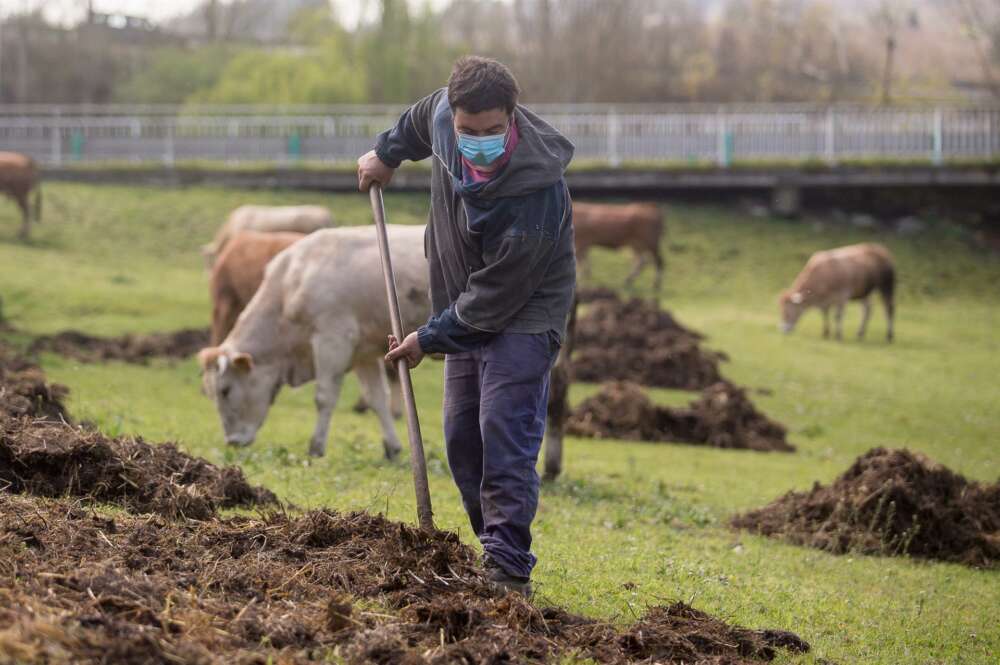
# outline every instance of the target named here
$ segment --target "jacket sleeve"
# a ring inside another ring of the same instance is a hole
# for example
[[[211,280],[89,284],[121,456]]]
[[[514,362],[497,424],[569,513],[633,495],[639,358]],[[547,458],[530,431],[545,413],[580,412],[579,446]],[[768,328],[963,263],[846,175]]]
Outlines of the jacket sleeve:
[[[375,146],[375,153],[383,163],[392,168],[398,168],[403,160],[419,161],[432,155],[432,128],[434,111],[445,89],[441,89],[417,102],[401,115],[395,126],[378,135]]]
[[[427,323],[418,330],[418,341],[424,353],[439,353],[450,354],[471,351],[483,345],[493,337],[494,333],[476,330],[461,323],[456,317],[453,304],[438,315],[430,317]]]

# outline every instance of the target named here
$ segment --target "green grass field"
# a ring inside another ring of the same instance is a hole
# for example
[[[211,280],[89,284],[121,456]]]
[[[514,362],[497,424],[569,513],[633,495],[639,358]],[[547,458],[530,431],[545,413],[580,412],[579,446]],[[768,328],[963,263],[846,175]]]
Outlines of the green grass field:
[[[537,579],[540,602],[560,604],[573,611],[628,622],[647,605],[678,598],[739,624],[795,630],[814,645],[814,654],[792,662],[883,663],[997,663],[1000,652],[1000,573],[897,558],[835,556],[729,531],[726,516],[837,476],[860,454],[877,445],[916,449],[973,479],[995,482],[1000,474],[1000,261],[971,248],[954,228],[939,220],[923,235],[901,238],[846,227],[756,219],[722,208],[668,206],[667,277],[662,304],[732,357],[723,372],[739,384],[772,389],[773,393],[753,396],[762,410],[789,427],[796,454],[768,454],[678,446],[568,439],[565,476],[544,489],[536,527]],[[208,323],[207,281],[197,246],[208,240],[228,210],[242,203],[318,203],[330,206],[339,224],[368,223],[368,197],[195,188],[178,190],[51,184],[45,186],[46,216],[28,245],[15,242],[18,219],[13,205],[0,206],[0,292],[6,317],[23,333],[14,340],[71,327],[97,334],[162,331]],[[240,463],[253,482],[265,484],[296,505],[379,511],[412,523],[415,511],[407,462],[383,462],[376,420],[350,412],[358,388],[350,380],[334,418],[328,456],[315,462],[304,455],[313,425],[312,386],[282,392],[253,448],[226,450],[213,405],[200,394],[196,361],[148,366],[86,365],[48,354],[41,359],[51,379],[71,386],[70,409],[76,418],[92,420],[108,434],[140,433],[149,440],[178,440],[185,449],[215,462]],[[846,342],[823,341],[818,313],[807,315],[793,337],[778,333],[777,293],[792,280],[812,250],[863,240],[880,240],[897,255],[900,278],[896,344],[884,344],[884,316],[876,308],[867,342],[853,340],[859,308],[848,309]],[[443,456],[441,424],[441,364],[428,361],[415,374],[437,522],[473,543]],[[386,202],[391,223],[421,223],[426,215],[426,196],[388,194]],[[598,252],[594,257],[595,282],[619,286],[630,265],[626,257]],[[692,395],[656,391],[662,401],[684,401]],[[573,389],[574,402],[594,388],[580,384]]]

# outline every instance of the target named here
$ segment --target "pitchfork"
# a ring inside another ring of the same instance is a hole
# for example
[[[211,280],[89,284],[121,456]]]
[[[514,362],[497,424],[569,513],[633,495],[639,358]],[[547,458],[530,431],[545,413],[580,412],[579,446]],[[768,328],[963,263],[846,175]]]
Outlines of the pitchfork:
[[[408,363],[405,358],[398,358],[395,363],[407,415],[407,426],[410,449],[410,461],[416,497],[418,521],[421,528],[427,530],[433,530],[432,508],[421,432]],[[398,301],[388,242],[383,196],[380,184],[372,184],[369,190],[371,204],[374,216],[393,334],[401,344],[404,338]]]

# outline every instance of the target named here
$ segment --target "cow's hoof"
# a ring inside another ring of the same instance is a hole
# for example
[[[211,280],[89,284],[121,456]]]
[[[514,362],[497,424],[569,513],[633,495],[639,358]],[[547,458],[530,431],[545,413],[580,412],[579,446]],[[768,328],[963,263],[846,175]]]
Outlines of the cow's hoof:
[[[401,451],[401,447],[392,447],[384,444],[384,452],[386,460],[395,460],[399,455]]]
[[[310,457],[323,457],[325,454],[325,446],[320,446],[315,444],[311,444],[308,453]]]

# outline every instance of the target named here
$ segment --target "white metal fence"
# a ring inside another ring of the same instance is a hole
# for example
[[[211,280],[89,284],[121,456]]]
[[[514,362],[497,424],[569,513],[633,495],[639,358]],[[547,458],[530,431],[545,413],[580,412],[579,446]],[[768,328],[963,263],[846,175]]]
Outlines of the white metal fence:
[[[577,146],[576,159],[618,166],[628,162],[730,165],[737,162],[824,162],[830,164],[860,160],[910,160],[938,164],[954,160],[987,160],[1000,157],[1000,107],[900,109],[845,107],[820,108],[785,106],[706,107],[550,106],[537,108]],[[197,161],[248,162],[290,164],[301,161],[349,164],[371,147],[375,136],[396,121],[400,108],[382,106],[269,109],[254,107],[211,107],[195,111],[166,107],[0,107],[0,150],[23,152],[48,165],[115,161],[175,163]]]

